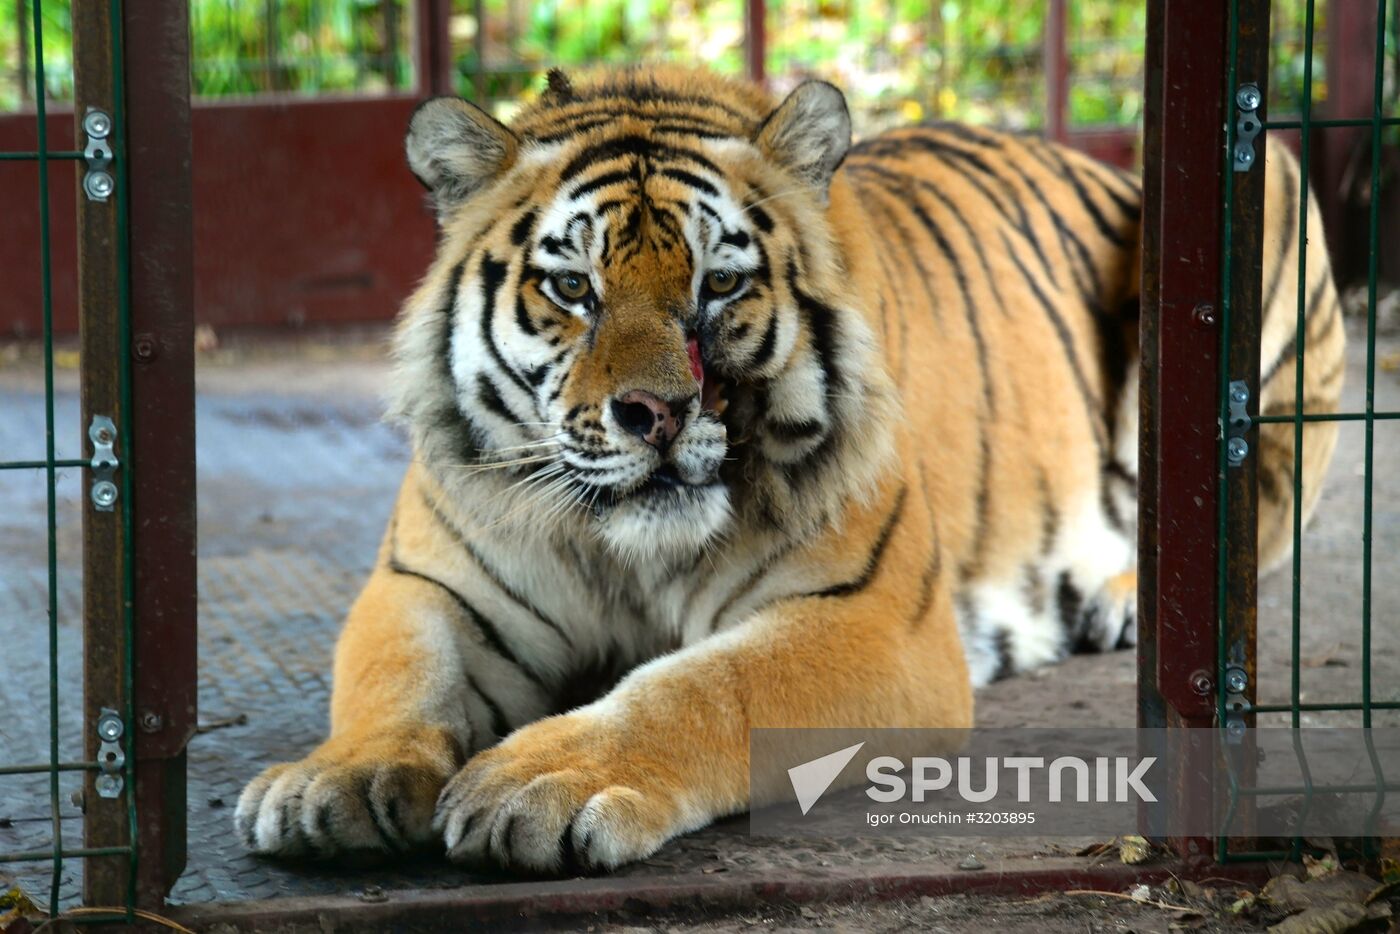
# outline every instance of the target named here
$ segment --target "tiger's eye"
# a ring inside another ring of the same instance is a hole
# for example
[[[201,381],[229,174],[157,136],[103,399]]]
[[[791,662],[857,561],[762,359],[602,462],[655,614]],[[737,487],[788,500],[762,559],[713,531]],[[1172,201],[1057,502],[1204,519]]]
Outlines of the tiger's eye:
[[[553,277],[553,283],[560,296],[567,299],[577,301],[586,298],[592,289],[587,277],[577,273],[568,272],[558,274]]]
[[[722,295],[727,294],[735,290],[741,281],[741,277],[731,270],[723,269],[717,269],[707,273],[705,281],[706,287],[713,293]]]

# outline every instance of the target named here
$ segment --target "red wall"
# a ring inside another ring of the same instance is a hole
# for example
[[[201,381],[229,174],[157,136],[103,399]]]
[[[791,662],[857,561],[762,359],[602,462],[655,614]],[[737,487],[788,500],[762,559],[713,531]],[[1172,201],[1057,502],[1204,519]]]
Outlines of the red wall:
[[[391,316],[426,268],[432,254],[434,229],[421,189],[404,164],[401,139],[415,99],[399,98],[204,104],[193,112],[196,315],[199,322],[224,327],[383,320]],[[33,163],[0,162],[0,337],[38,333],[42,323],[37,168]],[[77,331],[74,205],[77,171],[73,162],[52,162],[50,172],[55,327],[61,333]],[[0,151],[35,150],[35,122],[31,114],[0,117]],[[73,148],[72,115],[65,113],[49,116],[50,150]],[[134,262],[159,261],[151,257],[133,257]]]

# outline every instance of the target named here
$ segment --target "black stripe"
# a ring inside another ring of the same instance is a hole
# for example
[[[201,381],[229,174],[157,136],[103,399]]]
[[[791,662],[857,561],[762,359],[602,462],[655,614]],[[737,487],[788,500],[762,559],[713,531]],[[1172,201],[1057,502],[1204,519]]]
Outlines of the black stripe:
[[[487,708],[491,721],[490,729],[497,739],[502,739],[510,733],[510,724],[499,704],[484,691],[469,674],[464,674],[468,689],[474,693]]]
[[[622,170],[603,173],[586,182],[580,184],[570,191],[567,197],[575,199],[604,187],[615,184],[631,181],[634,176],[630,170]]]
[[[1072,643],[1080,637],[1079,628],[1080,615],[1083,608],[1083,595],[1073,582],[1068,571],[1063,571],[1059,577],[1056,592],[1058,615],[1067,637]]]
[[[1088,384],[1075,347],[1073,337],[1061,315],[1030,272],[1021,261],[1003,232],[1002,238],[1007,254],[1020,272],[1041,306],[1057,335],[1085,407],[1085,414],[1093,431],[1101,458],[1106,448],[1106,439],[1100,404]]]
[[[523,246],[531,235],[537,214],[535,210],[530,210],[521,216],[512,227],[510,237],[513,244],[518,247]]]
[[[560,172],[559,181],[561,185],[571,180],[593,164],[627,156],[640,157],[652,160],[677,160],[688,161],[704,168],[719,176],[724,176],[718,166],[702,154],[686,147],[665,143],[640,135],[628,135],[605,140],[585,148],[572,158]]]
[[[1304,316],[1305,337],[1313,338],[1312,326],[1318,311],[1321,307],[1327,286],[1330,282],[1330,271],[1324,270],[1309,296]],[[1297,333],[1295,324],[1295,332],[1260,379],[1260,387],[1264,386],[1286,365],[1290,365],[1296,359],[1297,345]]]
[[[865,589],[876,575],[895,528],[902,516],[907,497],[907,487],[902,486],[890,511],[884,521],[874,544],[866,559],[862,572],[852,580],[823,589],[809,595],[820,597],[840,597],[852,595]]]
[[[535,402],[532,390],[520,375],[509,365],[500,351],[495,339],[494,319],[497,294],[505,280],[508,269],[507,264],[496,260],[488,254],[483,257],[481,264],[483,303],[481,319],[481,337],[497,366],[520,390],[531,403]]]
[[[1052,174],[1069,181],[1085,210],[1093,221],[1100,234],[1116,246],[1125,247],[1129,244],[1121,233],[1113,227],[1097,204],[1090,196],[1077,174],[1073,172],[1057,148],[1047,145],[1042,147],[1028,146],[1027,151],[1047,168]],[[1054,160],[1054,164],[1039,155],[1043,151],[1050,154]]]
[[[505,594],[521,608],[551,629],[572,649],[573,641],[560,625],[542,612],[531,602],[501,578],[472,543],[442,511],[426,490],[420,486],[419,491],[421,498],[433,517],[449,534],[458,546],[468,553],[480,570],[501,592]]]
[[[470,413],[461,407],[462,388],[457,382],[452,366],[452,349],[457,323],[456,300],[467,260],[463,260],[453,267],[439,312],[440,340],[437,357],[438,378],[443,386],[451,387],[451,401],[434,406],[430,414],[437,435],[450,439],[450,447],[465,465],[480,457],[484,444],[482,432]]]
[[[991,485],[991,447],[987,428],[996,411],[995,397],[991,383],[987,344],[978,321],[966,276],[962,265],[942,230],[925,210],[915,194],[907,192],[894,192],[905,195],[904,201],[936,245],[954,274],[962,301],[965,319],[976,351],[983,407],[983,414],[977,419],[979,455],[979,463],[975,469],[978,485],[975,497],[975,522],[970,557],[959,566],[959,578],[965,581],[978,575],[985,556]],[[886,172],[879,176],[887,181],[897,181]]]
[[[407,567],[391,556],[387,568],[394,573],[421,580],[438,588],[454,600],[469,620],[475,623],[484,640],[493,652],[505,661],[513,665],[531,681],[544,690],[544,686],[539,676],[523,663],[519,657],[510,649],[495,624],[475,609],[460,593],[443,582],[429,575]]]
[[[768,323],[763,336],[751,359],[746,363],[751,370],[761,370],[772,358],[776,349],[776,343],[778,319],[776,314],[770,313]]]
[[[717,197],[720,193],[715,186],[705,179],[691,172],[677,168],[665,167],[660,170],[659,175],[681,182],[713,197]]]
[[[926,464],[920,459],[919,469],[930,532],[930,555],[921,576],[918,602],[910,617],[911,623],[917,628],[923,623],[932,606],[934,595],[934,586],[942,571],[942,551],[936,516],[933,510],[933,503],[927,480]]]
[[[768,420],[764,422],[764,429],[771,437],[784,442],[795,443],[807,440],[821,435],[826,427],[819,421],[809,419],[798,422]]]
[[[722,232],[719,239],[721,243],[728,244],[740,249],[746,248],[751,241],[749,235],[741,230],[731,232]],[[701,206],[705,207],[704,203],[700,202]]]
[[[488,411],[510,424],[515,425],[521,421],[509,408],[500,395],[495,385],[485,373],[479,373],[477,379],[477,400]]]

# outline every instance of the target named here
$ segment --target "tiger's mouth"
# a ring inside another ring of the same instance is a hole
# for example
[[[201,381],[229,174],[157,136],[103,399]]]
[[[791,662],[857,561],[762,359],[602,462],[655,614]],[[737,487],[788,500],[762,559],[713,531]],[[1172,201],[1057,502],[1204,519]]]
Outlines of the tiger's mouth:
[[[722,415],[729,405],[725,393],[726,385],[706,362],[697,336],[691,335],[686,343],[692,374],[701,386],[701,398],[702,410],[713,412],[717,415]]]

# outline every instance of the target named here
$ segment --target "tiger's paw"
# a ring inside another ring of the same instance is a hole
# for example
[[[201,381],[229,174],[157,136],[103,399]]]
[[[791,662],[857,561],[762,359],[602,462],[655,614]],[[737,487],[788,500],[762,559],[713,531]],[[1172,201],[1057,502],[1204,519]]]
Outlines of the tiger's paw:
[[[605,871],[650,855],[675,836],[707,822],[693,813],[688,821],[681,808],[681,788],[665,760],[636,753],[637,744],[626,739],[617,728],[603,725],[588,711],[578,711],[525,726],[497,746],[477,755],[450,781],[439,800],[434,825],[442,834],[451,859],[468,864],[550,875]]]
[[[433,805],[444,784],[464,759],[457,741],[445,730],[423,727],[363,738],[337,737],[327,741],[303,761],[270,767],[245,786],[235,813],[235,827],[246,845],[257,854],[285,858],[310,856],[352,863],[373,862],[391,854],[424,848],[436,839],[432,827]]]

